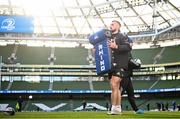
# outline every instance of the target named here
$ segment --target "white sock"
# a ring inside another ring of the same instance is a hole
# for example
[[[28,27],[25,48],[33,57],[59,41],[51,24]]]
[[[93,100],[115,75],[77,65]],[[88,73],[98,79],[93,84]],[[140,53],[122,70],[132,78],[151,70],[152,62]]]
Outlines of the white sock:
[[[112,108],[115,108],[117,106],[113,105],[112,104]]]

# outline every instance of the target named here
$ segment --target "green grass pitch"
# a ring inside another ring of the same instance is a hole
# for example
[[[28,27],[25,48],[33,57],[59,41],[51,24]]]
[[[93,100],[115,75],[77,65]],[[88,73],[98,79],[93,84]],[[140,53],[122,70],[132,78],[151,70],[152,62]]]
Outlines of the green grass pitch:
[[[146,112],[143,114],[135,114],[134,112],[130,111],[126,111],[119,115],[107,115],[107,113],[105,112],[18,112],[13,116],[8,116],[4,114],[1,111],[0,115],[0,119],[139,119],[137,118],[144,119],[177,119],[175,118],[180,119],[180,112]]]

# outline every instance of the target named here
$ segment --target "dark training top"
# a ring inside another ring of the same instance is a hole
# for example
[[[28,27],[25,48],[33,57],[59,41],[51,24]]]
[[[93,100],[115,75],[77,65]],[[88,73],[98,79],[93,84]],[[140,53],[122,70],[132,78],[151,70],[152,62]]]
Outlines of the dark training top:
[[[128,69],[129,55],[130,50],[131,52],[131,48],[129,44],[128,42],[127,44],[127,37],[120,33],[116,33],[118,34],[113,34],[113,38],[114,38],[117,45],[118,45],[118,49],[113,49],[112,47],[112,52],[111,50],[112,56],[113,68],[118,69],[122,68],[124,69]]]

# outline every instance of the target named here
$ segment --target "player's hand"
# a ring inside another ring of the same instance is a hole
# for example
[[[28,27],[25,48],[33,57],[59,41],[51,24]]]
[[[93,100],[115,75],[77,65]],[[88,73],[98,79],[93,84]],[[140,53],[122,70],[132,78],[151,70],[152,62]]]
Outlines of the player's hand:
[[[118,46],[115,41],[110,41],[109,39],[108,43],[109,47],[113,49],[118,49]]]

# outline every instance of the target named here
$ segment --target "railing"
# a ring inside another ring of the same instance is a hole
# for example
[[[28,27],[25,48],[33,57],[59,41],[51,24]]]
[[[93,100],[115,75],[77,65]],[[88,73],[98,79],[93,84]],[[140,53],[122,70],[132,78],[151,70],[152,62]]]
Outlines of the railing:
[[[0,56],[0,91],[1,89],[1,73],[2,61],[2,56]]]
[[[87,76],[92,76],[97,77],[96,70],[95,66],[87,65],[9,65],[3,64],[1,70],[1,75],[4,76]],[[176,62],[174,63],[158,64],[142,65],[140,69],[134,71],[133,73],[135,76],[154,75],[172,74],[176,74],[180,73],[180,62]],[[167,67],[175,67],[174,69],[170,68],[172,69],[165,68]],[[104,76],[106,76],[105,74]]]
[[[54,94],[52,93],[57,94],[93,94],[91,93],[96,94],[109,93],[110,95],[111,91],[112,90],[2,90],[1,89],[0,94],[18,94],[16,93],[23,94],[49,94],[51,93]],[[149,89],[145,90],[147,89],[141,90],[134,90],[135,93],[153,93],[168,92],[179,92],[180,90],[180,88],[168,88],[164,89]]]

